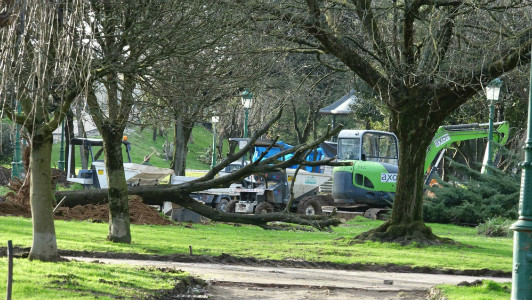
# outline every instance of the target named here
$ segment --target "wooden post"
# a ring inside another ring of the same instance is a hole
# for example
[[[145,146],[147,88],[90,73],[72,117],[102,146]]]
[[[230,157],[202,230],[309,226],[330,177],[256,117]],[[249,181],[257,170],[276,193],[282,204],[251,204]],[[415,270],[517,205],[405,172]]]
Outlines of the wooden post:
[[[66,196],[64,196],[53,210],[53,212],[54,214],[57,210],[63,203],[66,198]]]
[[[13,249],[12,242],[10,239],[8,242],[7,254],[8,260],[8,266],[7,285],[7,293],[6,300],[11,300],[12,288],[13,265]]]

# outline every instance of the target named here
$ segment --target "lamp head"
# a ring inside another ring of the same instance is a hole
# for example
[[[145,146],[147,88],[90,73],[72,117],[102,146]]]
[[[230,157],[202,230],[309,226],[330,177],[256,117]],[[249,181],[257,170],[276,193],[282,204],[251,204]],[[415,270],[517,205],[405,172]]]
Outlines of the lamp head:
[[[252,92],[248,91],[250,90],[246,88],[242,93],[241,96],[242,104],[244,108],[248,109],[252,107],[252,101],[253,97]]]
[[[503,81],[498,78],[497,78],[492,81],[486,86],[486,96],[489,101],[497,101],[499,97],[500,89],[502,85]]]

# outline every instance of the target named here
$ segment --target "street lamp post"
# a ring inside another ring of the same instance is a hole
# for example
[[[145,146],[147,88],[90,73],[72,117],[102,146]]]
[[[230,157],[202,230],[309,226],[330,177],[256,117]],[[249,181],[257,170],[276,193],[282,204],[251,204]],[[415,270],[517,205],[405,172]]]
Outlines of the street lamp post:
[[[212,163],[211,168],[214,168],[216,165],[216,125],[219,121],[219,117],[217,116],[213,116],[211,122],[212,120],[213,130],[213,144],[212,159]]]
[[[244,132],[244,138],[248,138],[248,120],[249,110],[252,106],[253,97],[252,92],[251,93],[247,87],[241,95],[242,104],[244,108],[245,112]]]
[[[248,138],[248,120],[249,110],[252,106],[253,98],[252,91],[251,93],[247,87],[241,95],[242,104],[245,111],[244,130],[244,138]],[[243,165],[247,159],[246,154],[244,154],[243,159]]]
[[[21,179],[22,177],[22,169],[21,154],[21,150],[20,133],[21,127],[18,123],[16,125],[15,144],[14,155],[13,159],[12,166],[11,178],[14,179],[16,178]],[[20,115],[21,113],[21,106],[19,102],[17,100],[17,114]]]
[[[498,101],[501,85],[502,87],[502,81],[497,78],[490,82],[486,88],[486,95],[487,99],[490,103],[489,128],[488,142],[487,149],[487,153],[488,155],[486,165],[485,172],[489,174],[490,170],[493,166],[493,135],[494,127],[493,129],[494,113],[494,102]]]
[[[524,148],[525,152],[525,161],[518,164],[523,170],[522,174],[520,200],[519,201],[519,220],[510,227],[514,232],[512,287],[511,300],[519,300],[532,299],[532,264],[532,66],[531,64],[529,94],[528,119],[527,140]]]
[[[58,169],[59,169],[63,171],[65,170],[64,151],[65,153],[64,146],[64,120],[63,118],[61,125],[61,141],[59,157],[58,165]]]

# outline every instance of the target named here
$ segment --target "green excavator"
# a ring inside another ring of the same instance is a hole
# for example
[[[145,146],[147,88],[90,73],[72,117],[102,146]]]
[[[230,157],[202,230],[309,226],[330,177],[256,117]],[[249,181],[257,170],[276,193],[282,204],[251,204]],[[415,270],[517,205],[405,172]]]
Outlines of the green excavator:
[[[370,130],[342,130],[338,136],[337,159],[341,161],[352,161],[352,166],[333,167],[333,180],[332,195],[336,205],[364,205],[368,207],[387,207],[391,206],[395,194],[398,169],[399,150],[397,137],[393,133],[389,132]],[[439,153],[446,148],[450,147],[452,143],[462,141],[488,137],[489,132],[487,124],[472,124],[441,126],[436,133],[430,145],[427,149],[424,169],[430,178],[431,171],[427,172],[435,160],[439,163],[441,155],[436,159]],[[508,141],[509,122],[499,122],[494,124],[494,130],[493,139],[496,143],[504,145]]]

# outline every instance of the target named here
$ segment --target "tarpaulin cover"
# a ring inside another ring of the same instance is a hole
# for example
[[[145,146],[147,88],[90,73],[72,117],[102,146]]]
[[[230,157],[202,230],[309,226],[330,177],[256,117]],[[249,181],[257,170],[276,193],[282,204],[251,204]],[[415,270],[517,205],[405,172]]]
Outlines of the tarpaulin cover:
[[[307,161],[315,161],[324,159],[327,157],[334,157],[336,154],[336,150],[332,151],[332,146],[326,145],[328,149],[327,153],[331,154],[334,152],[333,156],[326,155],[321,144],[316,150],[309,153],[306,158]],[[251,160],[256,161],[267,149],[267,147],[254,147],[255,149],[254,154]],[[280,152],[281,152],[281,148],[277,147],[272,147],[269,151],[264,158],[270,157]],[[313,167],[307,166],[303,169],[307,171],[319,173],[320,171],[320,167]],[[283,142],[277,142],[277,144],[280,144],[283,149],[288,149],[294,146],[287,144]],[[288,154],[278,160],[287,160],[291,158],[294,154]],[[298,167],[297,164],[289,167],[294,169]]]

